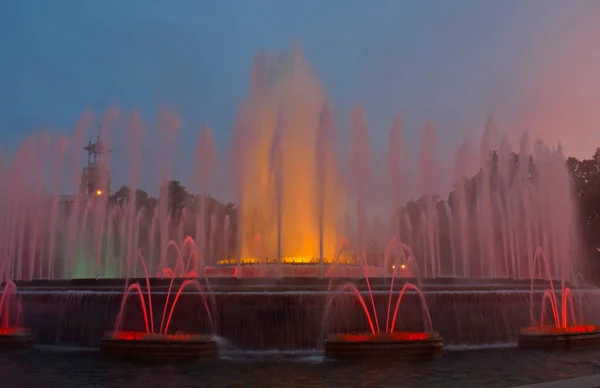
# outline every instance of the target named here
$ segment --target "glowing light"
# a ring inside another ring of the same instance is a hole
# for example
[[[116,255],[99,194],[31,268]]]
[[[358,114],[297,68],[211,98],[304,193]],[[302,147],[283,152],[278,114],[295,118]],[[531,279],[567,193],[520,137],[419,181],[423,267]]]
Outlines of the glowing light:
[[[594,325],[579,325],[575,326],[560,327],[550,326],[534,326],[521,329],[521,332],[526,333],[554,334],[575,333],[588,333],[598,331],[598,327]]]
[[[286,264],[290,264],[305,265],[310,264],[314,265],[322,263],[318,257],[291,256],[281,257],[281,263]],[[241,265],[273,264],[277,264],[278,260],[274,258],[242,257],[241,260]],[[356,258],[346,258],[338,257],[337,259],[327,258],[323,258],[323,264],[340,264],[351,265],[356,264]],[[234,265],[238,264],[238,260],[235,258],[221,259],[216,263],[219,265]]]
[[[433,337],[432,333],[428,332],[393,332],[391,333],[382,333],[378,334],[362,333],[338,334],[333,336],[334,339],[347,342],[362,342],[385,341],[420,341],[427,340]]]
[[[0,335],[14,335],[24,331],[23,330],[23,329],[19,327],[1,327],[0,330]]]
[[[396,265],[394,265],[393,264],[392,269],[396,269]]]
[[[97,190],[95,194],[97,195],[95,196],[101,196],[103,194],[102,190]]]
[[[406,267],[406,265],[405,264],[401,264],[401,269],[405,269]]]
[[[128,331],[124,332],[116,332],[111,334],[113,339],[128,341],[156,340],[169,341],[190,341],[207,338],[206,336],[201,334],[187,334],[183,333],[169,334],[159,334],[143,332],[137,332]]]

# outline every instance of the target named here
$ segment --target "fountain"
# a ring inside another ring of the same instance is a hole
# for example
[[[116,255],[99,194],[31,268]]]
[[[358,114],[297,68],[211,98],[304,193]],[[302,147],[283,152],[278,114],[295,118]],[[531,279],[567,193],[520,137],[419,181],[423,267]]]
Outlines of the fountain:
[[[530,326],[521,329],[518,339],[518,344],[521,349],[576,349],[596,347],[600,346],[600,331],[597,325],[584,324],[577,321],[571,288],[567,286],[565,280],[561,280],[561,302],[559,302],[547,261],[543,250],[538,248],[534,257],[533,265],[535,270],[536,264],[543,265],[551,287],[543,291],[540,316],[538,324],[534,326],[533,298],[534,284],[533,276],[531,281]],[[549,303],[554,324],[549,325],[545,324],[546,307]],[[544,262],[539,262],[540,257]]]
[[[146,272],[146,299],[139,283],[127,285],[114,327],[114,331],[107,333],[102,340],[100,348],[103,353],[112,356],[135,359],[184,359],[192,360],[202,358],[214,358],[218,356],[218,345],[211,335],[192,333],[170,333],[169,329],[175,309],[184,289],[188,287],[194,287],[203,305],[210,325],[210,329],[214,330],[213,315],[205,297],[205,292],[198,279],[187,279],[181,283],[171,305],[169,303],[175,279],[175,273],[168,268],[165,272],[170,273],[171,278],[164,305],[158,330],[156,330],[153,311],[153,304],[149,278]],[[144,323],[145,331],[127,331],[122,328],[128,298],[134,291],[138,295]],[[143,268],[147,268],[142,257]]]
[[[367,277],[376,301],[388,290],[390,275],[415,285],[426,295],[432,318],[446,345],[515,342],[529,312],[529,279],[538,275],[532,260],[536,246],[545,248],[549,272],[570,280],[582,267],[572,192],[562,150],[534,143],[525,134],[514,149],[507,137],[500,137],[492,117],[485,121],[482,140],[474,153],[469,138],[455,151],[453,163],[443,159],[449,157],[433,123],[424,125],[419,147],[403,137],[403,117],[399,114],[391,122],[386,151],[371,145],[377,134],[371,134],[367,112],[360,105],[350,109],[347,130],[333,120],[347,113],[337,111],[296,43],[289,54],[258,53],[252,65],[249,88],[239,106],[225,164],[209,125],[202,127],[187,171],[174,171],[179,155],[185,163],[185,151],[177,148],[181,120],[173,111],[160,110],[155,135],[145,137],[146,125],[138,112],[126,114],[111,108],[100,121],[96,141],[87,144],[87,166],[81,148],[94,121],[90,113],[83,114],[71,137],[54,139],[49,133],[33,134],[0,161],[0,274],[15,281],[27,302],[46,309],[48,299],[62,308],[42,310],[53,319],[27,319],[40,342],[94,345],[106,330],[99,322],[113,308],[111,296],[122,291],[124,279],[132,279],[125,296],[148,293],[148,297],[130,298],[145,303],[148,328],[125,335],[120,328],[104,339],[129,346],[151,337],[175,335],[153,328],[151,311],[165,310],[160,292],[198,277],[209,277],[219,306],[217,330],[242,349],[312,349],[323,339],[313,323],[322,319],[321,312],[330,295],[329,281],[352,282],[363,294]],[[89,311],[90,321],[78,323],[79,331],[64,323],[62,310]],[[403,316],[414,315],[412,305],[404,297]],[[147,259],[147,269],[133,256],[140,249]],[[392,332],[376,330],[368,335],[391,338]],[[188,311],[188,297],[181,297],[180,311]],[[415,254],[406,255],[400,241],[413,249]],[[123,174],[110,174],[116,165],[123,167]],[[28,308],[25,313],[35,317],[37,311]],[[142,154],[149,145],[157,152]],[[116,180],[125,185],[113,191]]]
[[[22,313],[21,302],[17,294],[17,288],[14,282],[6,280],[0,299],[0,350],[8,350],[29,348],[33,342],[30,332],[22,327],[20,323]]]
[[[48,134],[31,136],[22,143],[12,159],[2,165],[0,179],[9,183],[0,192],[4,221],[0,229],[0,243],[4,252],[0,259],[4,272],[15,281],[41,279],[53,280],[79,278],[134,278],[141,268],[127,264],[134,251],[142,248],[152,274],[157,274],[173,251],[167,250],[171,240],[181,246],[188,235],[198,244],[196,265],[207,267],[211,277],[322,277],[335,261],[357,268],[359,251],[349,251],[335,260],[337,248],[345,237],[359,250],[366,249],[370,266],[382,265],[382,246],[393,237],[414,248],[423,279],[446,277],[474,279],[491,278],[527,279],[531,271],[528,258],[536,246],[543,246],[549,254],[549,265],[555,273],[563,260],[579,265],[578,255],[562,255],[554,245],[577,249],[577,236],[572,227],[573,207],[562,151],[536,144],[533,150],[526,134],[515,151],[507,139],[500,140],[492,117],[487,120],[477,159],[466,141],[456,152],[452,174],[442,170],[436,128],[430,124],[424,126],[420,150],[414,155],[408,155],[400,114],[393,120],[385,162],[371,149],[367,115],[359,105],[351,111],[349,136],[336,128],[333,110],[322,87],[297,44],[289,55],[259,53],[253,63],[249,90],[240,107],[233,132],[228,169],[217,167],[218,154],[209,125],[201,128],[188,187],[201,194],[189,194],[184,186],[170,182],[180,120],[173,112],[159,112],[160,163],[154,172],[142,158],[145,125],[137,112],[126,118],[113,108],[102,118],[97,142],[86,145],[88,164],[81,173],[81,146],[92,120],[90,113],[83,114],[71,141],[50,138]],[[113,156],[129,167],[122,189],[112,193],[110,170]],[[156,177],[157,199],[141,189],[142,176]],[[222,203],[205,193],[226,187],[233,203]],[[124,125],[124,140],[113,138],[112,127]],[[203,268],[186,268],[187,272],[178,271],[177,277],[201,272]],[[79,191],[75,196],[60,196],[65,186]],[[452,184],[455,189],[446,200],[438,196]],[[410,156],[419,161],[417,171],[410,171]],[[405,201],[414,194],[422,195],[416,201]],[[385,164],[385,173],[374,167]],[[453,183],[443,180],[453,175]]]
[[[438,333],[433,331],[431,319],[425,298],[419,287],[409,282],[405,282],[400,290],[394,307],[393,301],[395,280],[398,270],[395,266],[391,281],[388,298],[387,311],[385,322],[385,330],[381,327],[372,288],[366,270],[364,273],[368,291],[369,302],[365,301],[364,297],[354,284],[347,283],[339,290],[348,292],[356,298],[367,320],[371,332],[355,333],[330,334],[325,343],[325,353],[328,357],[339,358],[374,357],[427,358],[433,357],[441,354],[443,347],[443,340]],[[408,290],[417,294],[421,303],[424,329],[420,331],[396,331],[400,308],[403,297]],[[331,308],[334,296],[333,295],[325,310],[324,323]]]

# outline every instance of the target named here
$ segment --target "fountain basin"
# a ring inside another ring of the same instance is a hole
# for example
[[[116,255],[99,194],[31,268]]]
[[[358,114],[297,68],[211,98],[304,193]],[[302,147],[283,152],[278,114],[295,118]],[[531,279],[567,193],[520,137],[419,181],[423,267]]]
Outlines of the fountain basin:
[[[17,327],[12,327],[8,328],[0,328],[0,351],[9,350],[17,350],[30,348],[33,344],[33,339],[31,335],[30,331],[23,328]]]
[[[195,334],[155,334],[143,332],[108,332],[101,341],[100,348],[102,353],[108,356],[136,360],[161,359],[170,360],[174,359],[181,360],[187,360],[208,359],[218,357],[218,345],[209,335]]]
[[[577,326],[569,326],[562,328],[558,328],[554,326],[534,326],[522,328],[518,337],[518,346],[522,349],[542,349],[546,350],[565,349],[583,349],[600,347],[600,331],[596,325],[579,325]]]
[[[333,358],[353,358],[386,357],[418,359],[424,359],[436,357],[442,353],[443,349],[443,338],[436,332],[395,332],[391,333],[380,334],[362,333],[336,334],[330,335],[326,341],[325,346],[325,356]]]

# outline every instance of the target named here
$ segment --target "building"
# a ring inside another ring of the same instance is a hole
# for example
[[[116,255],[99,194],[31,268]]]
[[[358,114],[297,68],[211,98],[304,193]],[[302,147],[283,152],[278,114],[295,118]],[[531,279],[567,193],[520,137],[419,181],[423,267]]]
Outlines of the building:
[[[99,197],[108,197],[111,193],[111,180],[107,157],[112,150],[105,146],[98,136],[96,142],[89,141],[88,145],[84,149],[88,154],[88,161],[82,172],[80,184],[80,196],[85,198],[94,196]]]

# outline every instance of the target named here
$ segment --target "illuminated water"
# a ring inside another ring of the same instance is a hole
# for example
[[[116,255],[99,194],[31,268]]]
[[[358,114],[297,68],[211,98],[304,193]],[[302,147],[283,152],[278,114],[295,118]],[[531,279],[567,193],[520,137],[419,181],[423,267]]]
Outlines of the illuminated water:
[[[407,387],[487,387],[508,387],[600,373],[600,351],[557,353],[524,352],[513,349],[495,349],[463,352],[453,352],[434,362],[408,364],[384,362],[371,362],[351,363],[327,361],[316,355],[264,353],[235,355],[217,361],[190,365],[150,365],[115,362],[104,359],[97,353],[79,353],[48,351],[5,355],[0,355],[2,383],[11,387],[31,386],[58,387],[112,387],[117,388],[158,387],[162,388],[192,386],[217,388],[224,387],[260,388],[265,387],[298,388],[337,387],[384,388]]]
[[[364,265],[370,275],[391,276],[394,265],[405,265],[397,276],[486,278],[491,277],[528,278],[537,271],[532,260],[537,246],[545,250],[553,278],[575,278],[582,269],[569,179],[561,149],[545,147],[524,135],[516,146],[503,137],[492,119],[482,120],[483,136],[477,148],[474,139],[466,139],[450,164],[440,159],[450,151],[438,143],[437,129],[432,123],[424,125],[420,148],[403,141],[403,127],[400,115],[391,124],[385,154],[373,148],[367,113],[358,105],[349,112],[334,112],[324,89],[297,45],[287,54],[259,53],[253,62],[249,90],[241,102],[228,149],[217,149],[209,125],[199,132],[189,179],[182,180],[191,190],[229,198],[239,206],[221,204],[204,195],[189,199],[170,211],[179,192],[166,190],[164,185],[156,204],[140,210],[133,199],[115,205],[107,202],[107,194],[116,191],[108,172],[117,168],[126,171],[126,185],[139,189],[143,175],[155,177],[155,187],[147,187],[154,196],[159,186],[176,176],[173,163],[181,153],[177,143],[182,120],[173,111],[159,111],[156,134],[146,134],[147,126],[137,112],[132,114],[111,109],[100,121],[102,148],[123,144],[117,166],[110,153],[91,161],[85,172],[97,177],[93,186],[81,178],[86,140],[98,127],[90,113],[84,113],[71,138],[53,138],[47,133],[30,136],[0,166],[0,271],[11,280],[143,276],[137,250],[146,258],[151,276],[162,276],[166,267],[180,275],[197,274],[226,260],[234,267],[242,259],[256,267],[217,272],[221,276],[324,276],[334,260]],[[75,197],[67,199],[58,196],[64,188],[87,190],[92,198]],[[147,136],[158,142],[156,152],[146,154],[143,145]],[[445,199],[450,184],[457,186],[449,201],[435,202],[435,194]],[[348,114],[348,128],[336,124],[335,118]],[[341,275],[363,277],[363,271],[349,271]],[[418,195],[419,199],[404,206],[409,195]],[[411,247],[414,254],[408,257],[401,244]],[[285,263],[304,263],[300,270]],[[178,262],[186,263],[185,271],[176,268]],[[478,179],[466,180],[479,171]]]

